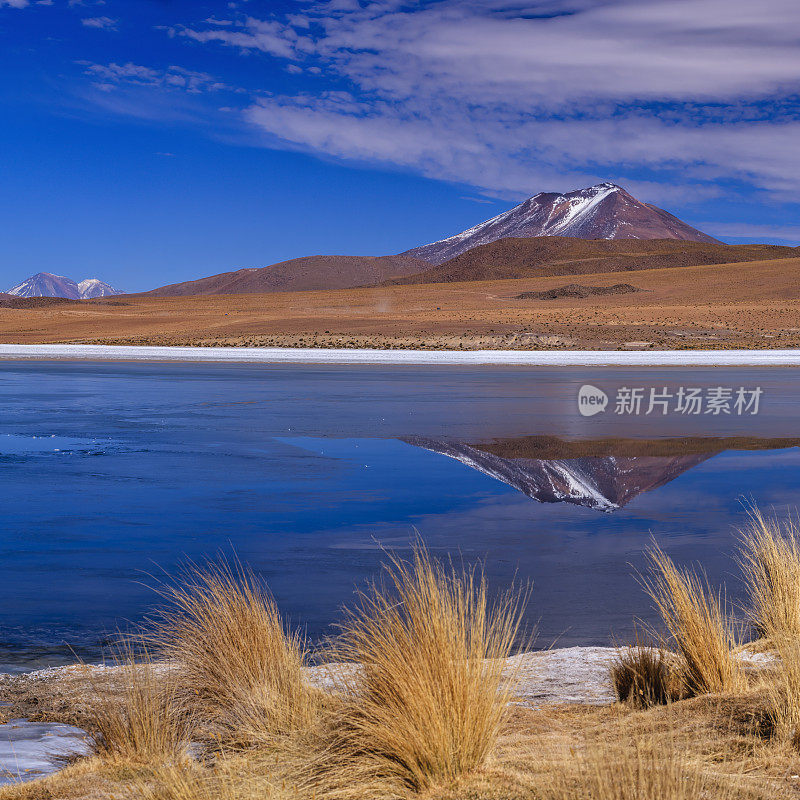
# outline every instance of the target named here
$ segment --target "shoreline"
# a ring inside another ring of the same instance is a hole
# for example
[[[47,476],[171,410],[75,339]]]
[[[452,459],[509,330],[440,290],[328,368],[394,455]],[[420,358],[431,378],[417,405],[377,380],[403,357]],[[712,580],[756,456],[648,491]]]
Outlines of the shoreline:
[[[525,651],[506,658],[507,668],[515,674],[515,703],[534,707],[553,704],[606,705],[615,701],[608,673],[610,666],[624,648],[603,646],[574,646],[565,648]],[[74,663],[61,666],[42,668],[20,673],[0,673],[0,687],[11,702],[6,711],[16,716],[45,718],[49,721],[76,723],[68,714],[63,716],[64,701],[80,706],[109,681],[113,685],[125,669],[115,664],[91,664]],[[304,667],[309,685],[326,691],[333,690],[336,676],[353,670],[355,665],[333,662]],[[165,662],[162,668],[170,669]]]
[[[552,704],[609,705],[615,702],[609,671],[611,666],[629,647],[623,646],[576,645],[570,647],[527,650],[505,658],[508,671],[514,675],[515,703],[535,707]],[[124,667],[111,663],[84,664],[79,662],[16,673],[0,673],[0,689],[10,702],[4,711],[19,716],[36,716],[47,721],[74,723],[73,718],[63,716],[64,700],[84,702],[108,681],[115,682],[123,673]],[[326,691],[333,690],[336,675],[349,673],[356,665],[337,662],[326,662],[304,667],[307,684]],[[744,645],[736,656],[744,666],[750,669],[761,669],[774,661],[770,655]],[[166,670],[171,668],[166,662],[155,662]]]
[[[800,366],[800,349],[762,350],[661,350],[657,351],[583,350],[407,350],[295,348],[269,347],[211,347],[65,344],[0,344],[0,361],[51,361],[119,361],[264,364],[413,365],[571,367],[615,366],[624,367],[758,366],[789,367]]]

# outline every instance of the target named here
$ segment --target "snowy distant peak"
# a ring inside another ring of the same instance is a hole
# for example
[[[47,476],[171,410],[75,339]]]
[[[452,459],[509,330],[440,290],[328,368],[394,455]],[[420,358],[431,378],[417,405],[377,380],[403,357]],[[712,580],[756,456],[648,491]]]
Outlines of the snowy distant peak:
[[[23,298],[42,297],[57,297],[76,300],[83,299],[90,299],[120,294],[123,293],[96,278],[86,279],[78,283],[68,277],[42,272],[31,277],[9,290],[8,294]]]
[[[690,226],[663,210],[639,201],[618,185],[606,182],[564,194],[542,192],[511,209],[456,235],[408,251],[403,255],[410,255],[436,265],[443,263],[475,247],[509,237],[559,236],[590,239],[672,239],[713,243],[718,241]]]
[[[36,274],[19,284],[8,290],[8,294],[24,298],[41,297],[59,297],[71,299],[81,299],[80,291],[76,282],[66,277],[44,272]]]
[[[96,278],[87,278],[78,283],[78,288],[82,299],[91,299],[122,294],[123,292]]]

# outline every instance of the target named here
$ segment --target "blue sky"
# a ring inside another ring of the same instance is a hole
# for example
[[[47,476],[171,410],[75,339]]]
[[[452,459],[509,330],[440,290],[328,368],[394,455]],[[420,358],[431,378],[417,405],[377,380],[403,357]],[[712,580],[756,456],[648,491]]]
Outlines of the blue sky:
[[[567,191],[609,179],[723,240],[800,244],[800,4],[793,0],[514,0],[199,2],[175,0],[0,0],[0,169],[0,290],[40,270],[81,278],[95,275],[130,291],[313,253],[379,254],[397,252],[462,230],[540,191]]]

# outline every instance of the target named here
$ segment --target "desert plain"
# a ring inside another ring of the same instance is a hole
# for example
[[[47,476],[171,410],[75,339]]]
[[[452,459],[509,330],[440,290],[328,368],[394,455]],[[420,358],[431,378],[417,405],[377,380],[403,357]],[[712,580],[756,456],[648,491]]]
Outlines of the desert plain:
[[[438,349],[651,349],[800,348],[800,257],[770,260],[497,280],[379,286],[367,288],[244,294],[160,297],[141,294],[91,301],[52,301],[19,308],[0,307],[0,343],[58,343]],[[608,287],[622,283],[635,287],[637,292],[551,299],[517,298],[525,292],[539,293],[573,284],[591,287]]]

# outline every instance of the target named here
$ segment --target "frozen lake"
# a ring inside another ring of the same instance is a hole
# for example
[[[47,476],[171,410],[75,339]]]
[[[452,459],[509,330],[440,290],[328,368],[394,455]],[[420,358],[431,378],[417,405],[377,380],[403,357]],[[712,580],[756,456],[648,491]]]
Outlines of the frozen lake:
[[[267,580],[286,615],[315,639],[332,633],[342,605],[381,568],[386,548],[405,550],[418,534],[437,554],[484,561],[491,584],[500,590],[513,580],[534,582],[527,623],[539,626],[538,645],[601,645],[630,635],[633,617],[653,618],[634,576],[652,534],[680,563],[698,561],[735,598],[739,589],[732,555],[744,500],[783,512],[797,503],[800,487],[800,369],[765,367],[600,367],[457,364],[180,363],[0,360],[0,464],[4,513],[0,519],[0,672],[100,658],[108,634],[145,614],[156,600],[150,576],[173,572],[185,559],[236,553]],[[603,409],[585,417],[577,403],[582,394],[607,399]]]

